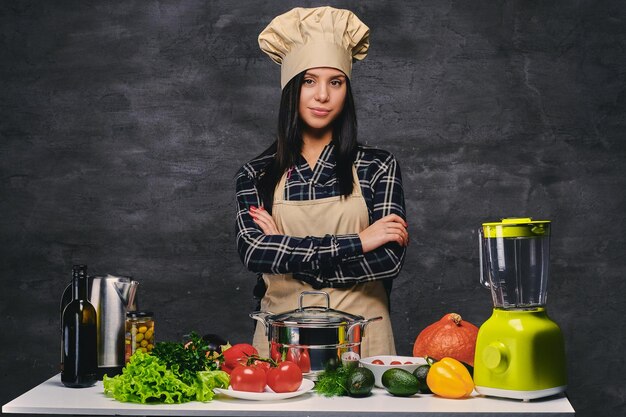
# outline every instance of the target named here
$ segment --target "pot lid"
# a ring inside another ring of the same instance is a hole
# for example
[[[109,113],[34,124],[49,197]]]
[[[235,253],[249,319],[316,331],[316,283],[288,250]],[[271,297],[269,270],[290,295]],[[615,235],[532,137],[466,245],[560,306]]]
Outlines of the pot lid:
[[[309,306],[291,311],[268,316],[266,320],[271,323],[276,323],[306,325],[338,325],[355,322],[363,320],[363,316],[354,315],[325,307],[315,306]]]
[[[347,323],[351,323],[364,320],[362,316],[352,314],[330,308],[330,301],[328,293],[321,291],[305,291],[300,294],[299,307],[294,310],[267,316],[266,320],[271,323],[295,324],[302,325],[339,325]],[[302,306],[303,298],[308,295],[323,295],[326,299],[326,306]]]

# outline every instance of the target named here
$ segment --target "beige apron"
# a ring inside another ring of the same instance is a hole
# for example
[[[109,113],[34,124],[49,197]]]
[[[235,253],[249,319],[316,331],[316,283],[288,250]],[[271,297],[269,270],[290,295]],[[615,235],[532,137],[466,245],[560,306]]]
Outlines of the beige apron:
[[[281,234],[300,237],[359,233],[369,226],[368,210],[362,194],[356,171],[353,166],[353,177],[356,185],[353,193],[348,197],[337,196],[313,200],[297,201],[284,200],[284,189],[286,181],[286,174],[282,176],[275,190],[272,216]],[[347,288],[327,288],[321,289],[330,295],[330,308],[369,318],[382,316],[383,320],[372,322],[366,326],[361,346],[361,357],[376,355],[395,355],[394,339],[389,314],[387,294],[381,280],[354,285]],[[291,274],[264,274],[263,277],[267,290],[261,301],[261,310],[277,314],[297,309],[300,293],[313,290],[312,286],[299,280],[293,278]],[[263,323],[257,323],[253,343],[261,356],[269,356],[269,346]],[[303,298],[303,306],[314,305],[327,305],[324,296],[308,295]]]

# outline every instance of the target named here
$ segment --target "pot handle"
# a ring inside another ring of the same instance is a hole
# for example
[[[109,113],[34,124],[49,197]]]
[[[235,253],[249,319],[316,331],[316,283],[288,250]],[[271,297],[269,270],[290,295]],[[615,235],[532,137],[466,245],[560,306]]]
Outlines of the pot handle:
[[[376,317],[359,321],[356,322],[349,327],[347,331],[348,334],[352,334],[353,329],[357,326],[360,326],[361,338],[363,338],[365,334],[365,329],[367,325],[373,322],[382,320],[383,318],[382,316],[378,316]]]
[[[249,314],[249,316],[253,319],[258,321],[262,323],[265,328],[265,334],[267,337],[268,333],[269,327],[267,323],[266,318],[274,313],[261,311],[257,311]]]
[[[326,305],[325,309],[327,310],[330,309],[330,298],[328,293],[323,291],[303,291],[300,295],[299,299],[298,310],[298,311],[302,311],[303,309],[303,299],[305,295],[323,295],[326,299]]]
[[[379,321],[383,319],[383,317],[382,316],[378,316],[376,317],[364,320],[362,323],[363,325],[363,330],[364,330],[366,326],[372,322]]]

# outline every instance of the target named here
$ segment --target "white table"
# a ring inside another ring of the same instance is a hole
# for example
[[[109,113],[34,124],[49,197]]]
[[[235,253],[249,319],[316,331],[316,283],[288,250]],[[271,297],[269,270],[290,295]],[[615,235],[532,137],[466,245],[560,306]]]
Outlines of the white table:
[[[206,403],[194,402],[176,405],[144,405],[119,402],[105,396],[101,382],[90,388],[77,389],[65,388],[60,381],[60,375],[56,375],[2,407],[2,413],[62,414],[87,415],[137,415],[148,416],[171,415],[208,416],[307,416],[330,417],[393,416],[451,416],[470,415],[474,417],[485,416],[531,416],[570,417],[576,415],[566,396],[528,402],[475,396],[461,400],[445,399],[430,395],[418,395],[406,398],[394,397],[388,394],[384,390],[375,388],[371,396],[364,398],[334,397],[328,398],[309,392],[294,398],[277,401],[251,401],[234,399],[221,395],[216,396],[214,400]]]

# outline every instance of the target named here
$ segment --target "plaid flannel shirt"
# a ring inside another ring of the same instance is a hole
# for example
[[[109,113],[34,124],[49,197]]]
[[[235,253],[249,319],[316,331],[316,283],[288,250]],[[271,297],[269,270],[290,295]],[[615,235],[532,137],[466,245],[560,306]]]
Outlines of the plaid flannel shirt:
[[[236,177],[237,216],[236,221],[238,252],[243,263],[250,270],[258,273],[281,274],[293,274],[294,278],[304,281],[316,288],[348,286],[363,282],[397,277],[404,261],[405,247],[394,242],[388,243],[364,255],[358,234],[333,235],[300,237],[280,235],[265,235],[254,222],[248,210],[251,205],[259,207],[262,203],[255,184],[259,175],[274,156],[269,155],[252,160],[241,168]],[[395,158],[389,152],[360,145],[355,162],[355,166],[363,195],[368,208],[370,224],[387,215],[394,213],[406,220],[404,197],[400,168]],[[340,195],[338,183],[335,173],[334,145],[330,144],[325,147],[312,171],[302,156],[288,175],[285,187],[285,200],[311,200]]]

